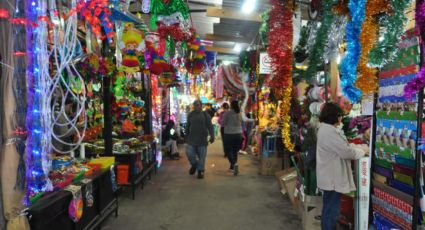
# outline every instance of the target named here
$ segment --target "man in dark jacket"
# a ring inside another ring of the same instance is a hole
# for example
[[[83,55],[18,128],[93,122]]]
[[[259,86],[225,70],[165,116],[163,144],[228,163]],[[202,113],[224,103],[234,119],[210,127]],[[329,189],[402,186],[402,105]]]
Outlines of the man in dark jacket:
[[[189,113],[187,121],[187,130],[186,153],[188,157],[191,167],[189,171],[190,175],[193,175],[198,170],[198,178],[200,179],[204,178],[205,164],[205,160],[207,151],[208,139],[208,133],[210,137],[209,142],[212,143],[214,142],[214,132],[213,127],[211,121],[211,117],[207,113],[202,111],[202,105],[201,101],[197,100],[193,102],[194,110]]]

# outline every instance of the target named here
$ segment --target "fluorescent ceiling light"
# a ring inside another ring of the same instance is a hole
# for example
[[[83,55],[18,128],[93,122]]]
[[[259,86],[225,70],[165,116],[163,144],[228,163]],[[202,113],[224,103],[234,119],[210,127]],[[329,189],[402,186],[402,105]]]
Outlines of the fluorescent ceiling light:
[[[239,53],[240,51],[241,53],[242,48],[240,44],[238,43],[236,43],[233,49],[234,51]]]
[[[242,6],[242,12],[246,14],[249,14],[253,12],[255,8],[256,2],[256,0],[245,0]]]

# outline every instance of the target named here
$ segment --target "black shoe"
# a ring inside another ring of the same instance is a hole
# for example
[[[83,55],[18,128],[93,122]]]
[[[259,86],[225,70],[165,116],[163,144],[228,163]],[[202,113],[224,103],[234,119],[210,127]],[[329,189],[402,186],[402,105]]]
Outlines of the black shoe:
[[[189,171],[189,174],[192,175],[196,172],[196,165],[194,166],[192,166]]]
[[[233,171],[234,176],[237,176],[239,172],[238,167],[238,165],[235,165]]]
[[[198,177],[197,175],[198,179],[203,179],[204,177],[204,171],[198,171]]]

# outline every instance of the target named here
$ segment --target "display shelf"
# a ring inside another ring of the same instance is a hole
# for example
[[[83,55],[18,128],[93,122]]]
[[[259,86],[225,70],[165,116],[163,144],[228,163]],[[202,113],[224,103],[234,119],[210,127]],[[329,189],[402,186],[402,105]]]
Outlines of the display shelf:
[[[374,136],[374,148],[372,160],[372,170],[374,177],[372,184],[372,210],[381,216],[374,215],[374,223],[376,228],[381,229],[391,226],[396,226],[400,229],[416,229],[417,221],[417,213],[413,207],[418,201],[417,191],[419,187],[417,174],[420,165],[417,148],[421,133],[422,97],[420,93],[411,99],[403,96],[405,85],[415,77],[419,64],[419,43],[414,31],[409,31],[402,36],[398,45],[399,51],[406,55],[400,55],[392,62],[380,69],[379,80],[379,87],[375,105]]]
[[[151,180],[151,175],[153,171],[156,173],[157,165],[155,158],[155,153],[156,145],[155,143],[151,143],[150,147],[146,149],[141,153],[133,154],[128,153],[126,154],[115,154],[116,160],[118,164],[129,165],[128,183],[124,184],[120,184],[120,186],[125,187],[130,187],[132,191],[132,199],[135,200],[135,193],[136,187],[140,185],[143,189],[143,183],[146,178]],[[137,164],[141,164],[140,171]],[[137,158],[138,159],[142,162],[138,162]],[[137,156],[140,155],[140,158]]]

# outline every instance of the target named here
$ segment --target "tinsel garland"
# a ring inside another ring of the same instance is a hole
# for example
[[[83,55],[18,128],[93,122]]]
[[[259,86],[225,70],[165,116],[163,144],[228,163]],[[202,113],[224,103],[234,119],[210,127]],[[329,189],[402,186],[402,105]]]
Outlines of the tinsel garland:
[[[278,0],[271,0],[270,3],[272,7],[269,16],[269,20],[268,47],[267,52],[271,59],[274,77],[270,83],[270,86],[279,89],[284,88],[281,99],[282,100],[280,106],[281,111],[280,113],[281,117],[280,121],[282,138],[285,146],[289,151],[293,151],[294,147],[293,143],[291,142],[290,129],[290,115],[291,101],[293,57],[292,49],[293,33],[292,21],[293,17],[293,1],[291,0],[284,1]]]
[[[404,89],[404,96],[409,99],[412,99],[413,95],[415,94],[424,87],[425,87],[425,65],[423,62],[420,70],[416,75],[416,77],[409,82],[407,84]],[[420,34],[421,40],[421,44],[422,54],[425,50],[425,46],[424,42],[425,34],[425,1],[422,0],[421,2],[417,2],[416,11],[416,17],[415,15],[417,33]]]
[[[378,85],[377,74],[377,69],[373,67],[368,67],[368,59],[367,54],[372,50],[373,46],[378,40],[378,34],[379,26],[375,18],[376,15],[382,12],[387,12],[389,9],[388,0],[374,0],[372,1],[367,1],[366,6],[366,15],[364,23],[363,22],[362,32],[360,36],[361,51],[361,55],[359,64],[358,69],[358,77],[355,86],[362,91],[363,94],[368,94],[376,91]]]
[[[269,23],[268,25],[269,19],[269,14],[270,10],[267,10],[260,15],[260,16],[262,20],[262,24],[261,25],[259,31],[260,40],[262,45],[266,46],[268,42],[268,38],[267,35],[269,32]]]
[[[269,22],[268,45],[267,52],[271,59],[271,63],[273,70],[274,77],[269,86],[276,87],[284,87],[288,86],[288,81],[292,76],[292,58],[293,60],[292,47],[293,32],[292,23],[292,16],[293,8],[291,1],[272,0],[271,3],[272,8],[269,15]]]
[[[342,62],[340,67],[341,75],[341,84],[343,93],[351,102],[356,103],[360,100],[361,96],[361,91],[354,86],[357,76],[357,67],[359,62],[361,51],[361,46],[359,40],[363,22],[365,18],[365,10],[366,0],[350,0],[348,7],[350,11],[351,21],[347,24],[346,31],[346,38],[347,50],[346,55]]]
[[[329,31],[327,40],[327,44],[326,44],[323,56],[327,61],[330,60],[334,59],[339,53],[339,49],[340,45],[344,42],[345,33],[345,29],[347,24],[348,18],[344,15],[336,15],[338,16],[334,16],[333,22]]]
[[[291,119],[290,114],[291,108],[292,82],[292,78],[291,78],[289,79],[288,80],[288,85],[287,87],[283,89],[282,101],[280,105],[280,113],[281,117],[280,122],[281,130],[281,134],[285,147],[290,151],[294,151],[295,146],[292,142],[291,137],[291,130],[290,121]]]
[[[309,58],[309,62],[308,67],[304,75],[304,79],[310,79],[316,75],[319,63],[323,61],[322,57],[324,52],[325,44],[326,46],[328,36],[328,32],[332,24],[334,15],[332,11],[332,7],[336,2],[333,0],[323,0],[322,3],[323,13],[322,18],[321,25],[317,32],[315,42],[310,52]]]
[[[382,37],[370,52],[368,56],[369,58],[369,65],[375,67],[379,68],[392,61],[396,57],[397,49],[397,42],[400,40],[401,36],[404,32],[404,26],[403,26],[407,19],[405,13],[405,11],[409,5],[410,0],[391,0],[391,10],[392,14],[386,14],[384,19],[379,23],[386,28],[383,34],[379,36]]]

